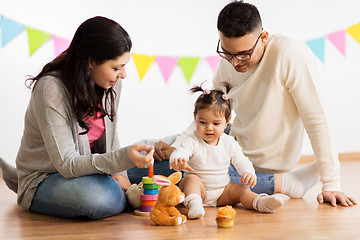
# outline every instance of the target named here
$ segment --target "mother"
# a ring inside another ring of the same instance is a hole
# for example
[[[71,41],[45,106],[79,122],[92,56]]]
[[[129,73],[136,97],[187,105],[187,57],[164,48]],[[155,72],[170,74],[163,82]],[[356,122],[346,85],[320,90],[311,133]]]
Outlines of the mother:
[[[10,187],[13,182],[14,189],[18,194],[18,204],[22,207],[35,212],[65,217],[86,217],[92,219],[98,219],[114,215],[124,210],[128,203],[123,189],[128,183],[121,186],[110,175],[120,172],[135,166],[142,168],[153,164],[153,147],[142,145],[134,145],[124,148],[120,148],[116,129],[117,119],[117,111],[121,87],[121,79],[126,77],[125,66],[129,61],[132,44],[128,33],[118,24],[112,20],[102,17],[94,17],[81,24],[77,30],[68,49],[44,67],[38,75],[29,79],[29,88],[32,88],[32,95],[25,116],[25,125],[20,148],[16,159],[17,171],[7,168],[3,159],[0,159],[4,179]],[[147,155],[141,155],[140,151],[146,151]]]

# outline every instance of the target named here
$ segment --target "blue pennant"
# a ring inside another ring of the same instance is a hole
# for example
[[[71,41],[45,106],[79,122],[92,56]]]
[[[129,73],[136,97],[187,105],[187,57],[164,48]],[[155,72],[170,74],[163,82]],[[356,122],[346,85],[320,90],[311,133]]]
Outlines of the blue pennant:
[[[8,18],[1,16],[0,27],[1,25],[1,46],[3,47],[13,39],[18,34],[23,30],[25,29],[25,25],[17,22]]]
[[[311,49],[318,58],[324,63],[325,49],[325,37],[320,37],[322,38],[319,38],[307,41],[306,43]]]

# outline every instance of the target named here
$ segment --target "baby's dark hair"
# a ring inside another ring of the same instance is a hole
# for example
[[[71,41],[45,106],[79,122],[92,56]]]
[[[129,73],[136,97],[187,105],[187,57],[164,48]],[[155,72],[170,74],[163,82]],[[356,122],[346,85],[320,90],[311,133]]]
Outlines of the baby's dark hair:
[[[223,91],[219,90],[204,90],[202,87],[202,83],[200,86],[196,86],[192,87],[189,91],[193,93],[200,92],[198,91],[203,92],[197,99],[194,106],[194,115],[197,115],[198,112],[203,109],[211,108],[215,113],[220,115],[224,115],[227,121],[230,118],[231,114],[231,108],[230,101],[227,96],[227,93],[230,91],[231,87],[229,83],[224,81],[221,85],[225,87],[226,90],[225,94]]]

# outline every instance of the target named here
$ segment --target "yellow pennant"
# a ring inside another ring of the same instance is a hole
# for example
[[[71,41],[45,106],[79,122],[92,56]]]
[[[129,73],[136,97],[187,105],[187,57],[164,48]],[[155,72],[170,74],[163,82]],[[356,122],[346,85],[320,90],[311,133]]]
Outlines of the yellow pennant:
[[[359,43],[360,43],[360,23],[355,25],[354,25],[348,28],[346,31],[348,33]]]
[[[142,81],[142,79],[150,66],[155,59],[156,56],[147,55],[141,54],[132,54],[135,64],[137,70],[140,78],[140,81]]]
[[[28,27],[26,27],[28,35],[28,40],[30,56],[31,56],[48,40],[51,36],[51,34],[32,28]]]

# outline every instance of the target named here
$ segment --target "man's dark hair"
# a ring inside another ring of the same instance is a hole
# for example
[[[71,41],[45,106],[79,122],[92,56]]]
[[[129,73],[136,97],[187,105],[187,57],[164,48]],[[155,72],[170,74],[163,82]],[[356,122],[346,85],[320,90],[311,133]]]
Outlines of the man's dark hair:
[[[230,3],[223,8],[219,14],[218,18],[217,27],[218,29],[224,36],[229,38],[234,37],[241,37],[258,29],[262,27],[262,23],[260,14],[257,8],[253,5],[248,3],[244,3],[243,1],[235,1]]]

